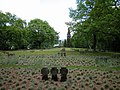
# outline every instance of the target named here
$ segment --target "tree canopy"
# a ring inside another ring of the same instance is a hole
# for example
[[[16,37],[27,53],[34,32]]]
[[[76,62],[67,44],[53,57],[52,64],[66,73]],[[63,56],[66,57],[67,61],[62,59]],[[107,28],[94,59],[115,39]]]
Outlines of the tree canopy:
[[[72,27],[73,27],[72,29],[74,32],[74,34],[72,38],[72,42],[74,47],[84,47],[91,48],[95,51],[98,50],[103,51],[107,50],[114,51],[120,51],[120,16],[120,4],[119,0],[76,0],[77,2],[77,8],[75,10],[71,8],[70,11],[70,16],[73,20],[74,23]]]
[[[30,32],[30,39],[31,37],[30,42],[33,49],[34,47],[37,48],[49,48],[53,46],[56,42],[58,38],[58,36],[57,32],[55,32],[53,28],[48,24],[48,22],[40,20],[41,19],[33,19],[35,20],[31,20],[28,24],[28,28]]]
[[[53,47],[53,45],[57,42],[59,37],[58,38],[58,33],[49,25],[47,21],[43,21],[39,19],[34,19],[27,23],[24,19],[23,21],[22,19],[17,17],[16,15],[12,15],[12,14],[8,12],[6,13],[0,12],[0,48],[1,50],[16,49],[25,49],[29,48],[36,49],[45,48],[49,48]]]

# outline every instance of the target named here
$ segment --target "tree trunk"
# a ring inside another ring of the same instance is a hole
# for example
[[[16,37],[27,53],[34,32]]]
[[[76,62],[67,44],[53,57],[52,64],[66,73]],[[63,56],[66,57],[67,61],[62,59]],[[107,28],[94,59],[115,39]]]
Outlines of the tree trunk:
[[[97,41],[96,36],[96,32],[94,30],[93,35],[93,50],[96,51],[96,47]]]

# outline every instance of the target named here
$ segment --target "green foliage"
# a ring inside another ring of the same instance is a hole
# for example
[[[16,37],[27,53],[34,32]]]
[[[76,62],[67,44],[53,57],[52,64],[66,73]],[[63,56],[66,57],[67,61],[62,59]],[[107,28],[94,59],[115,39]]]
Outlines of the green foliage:
[[[37,19],[31,20],[28,24],[28,26],[26,21],[21,19],[22,18],[18,18],[16,15],[12,15],[12,14],[8,12],[6,13],[0,12],[0,48],[1,50],[20,49],[35,48],[39,49],[37,48],[49,48],[53,46],[54,44],[58,39],[58,33],[54,31],[54,29],[45,21],[41,21],[43,20]]]
[[[118,5],[118,1],[110,0],[77,0],[77,9],[73,10],[74,9],[70,9],[70,17],[74,19],[72,20],[76,23],[71,27],[73,27],[73,31],[75,32],[72,38],[73,38],[72,41],[73,42],[75,47],[84,47],[84,46],[89,48],[93,48],[95,50],[93,51],[100,50],[104,50],[120,51],[120,43],[118,43],[120,40],[120,22],[119,17],[120,19],[120,9]]]
[[[1,42],[0,40],[1,46],[0,44],[0,49],[4,50],[9,49],[23,49],[27,47],[28,43],[27,39],[28,35],[27,37],[26,23],[25,21],[17,17],[15,16],[17,15],[13,15],[10,13],[5,13],[5,14],[1,12],[0,11],[1,16],[2,20],[1,18],[0,24],[1,28],[0,26],[0,38]]]
[[[28,24],[28,28],[30,32],[30,37],[31,39],[30,40],[31,48],[49,48],[53,46],[55,42],[55,40],[56,40],[58,36],[57,37],[57,32],[55,32],[53,28],[45,21],[43,21],[39,19],[33,19],[35,20],[31,20]]]
[[[64,47],[67,47],[67,40],[65,38],[64,43]]]

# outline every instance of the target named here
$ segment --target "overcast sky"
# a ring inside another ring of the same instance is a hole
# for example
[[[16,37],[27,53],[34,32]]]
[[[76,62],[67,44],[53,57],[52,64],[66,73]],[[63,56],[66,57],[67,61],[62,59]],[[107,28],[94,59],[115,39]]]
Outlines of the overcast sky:
[[[76,4],[76,0],[0,0],[0,10],[4,12],[9,12],[16,15],[22,19],[27,21],[31,21],[29,20],[37,18],[44,20],[45,20],[56,30],[54,31],[60,32],[59,37],[60,35],[60,39],[66,39],[67,29],[67,25],[66,27],[65,22],[71,21],[71,19],[69,17],[69,9],[67,8],[73,7],[71,8],[75,8]]]

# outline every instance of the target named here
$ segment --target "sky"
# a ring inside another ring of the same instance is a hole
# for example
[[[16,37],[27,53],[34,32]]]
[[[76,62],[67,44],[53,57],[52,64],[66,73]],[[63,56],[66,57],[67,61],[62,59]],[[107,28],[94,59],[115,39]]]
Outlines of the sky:
[[[66,39],[67,32],[68,28],[66,24],[64,23],[67,22],[68,22],[72,20],[69,16],[69,8],[75,8],[76,6],[76,0],[0,0],[0,11],[5,12],[9,12],[16,15],[18,17],[22,19],[27,21],[28,22],[33,19],[38,18],[42,20],[47,21],[49,23],[51,27],[53,27],[55,31],[60,32],[59,35],[61,40]]]

